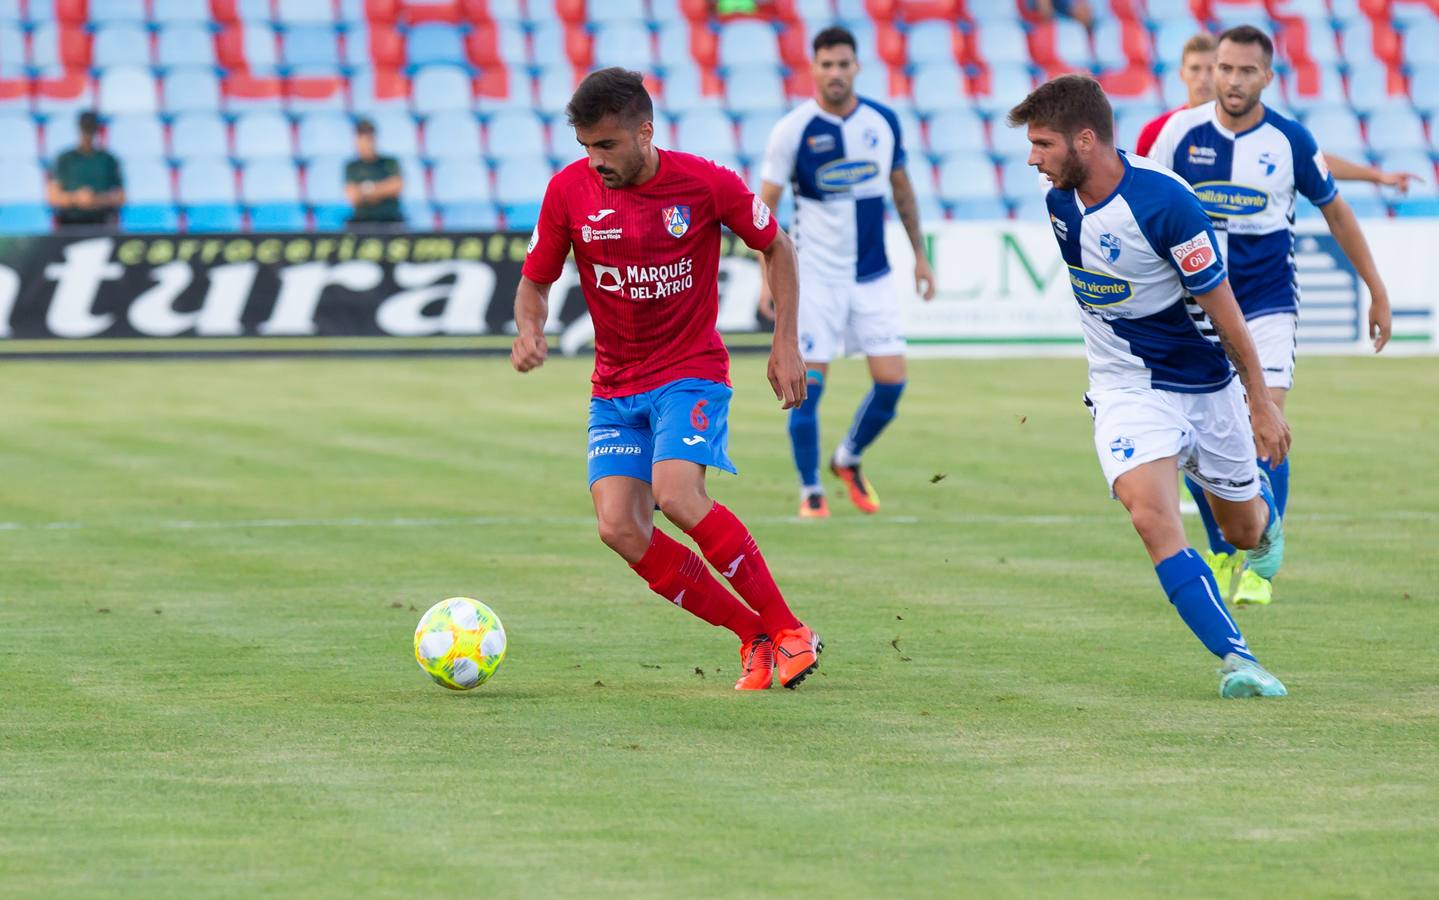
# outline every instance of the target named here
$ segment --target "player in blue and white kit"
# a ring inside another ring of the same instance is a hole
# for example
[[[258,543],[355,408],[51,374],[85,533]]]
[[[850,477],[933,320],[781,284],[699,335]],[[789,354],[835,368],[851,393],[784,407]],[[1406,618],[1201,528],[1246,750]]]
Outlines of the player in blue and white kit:
[[[1234,545],[1251,550],[1251,566],[1271,577],[1283,560],[1282,518],[1255,455],[1283,460],[1290,444],[1288,425],[1264,388],[1257,353],[1229,285],[1213,227],[1191,189],[1172,173],[1145,159],[1125,155],[1113,147],[1113,111],[1097,82],[1085,76],[1066,75],[1040,86],[1008,114],[1010,126],[1027,125],[1032,149],[1028,161],[1053,183],[1047,197],[1049,216],[1079,306],[1089,365],[1088,405],[1094,417],[1096,450],[1113,495],[1123,503],[1153,562],[1159,581],[1184,622],[1210,651],[1222,659],[1220,694],[1225,697],[1282,696],[1287,692],[1278,679],[1259,666],[1222,599],[1212,570],[1188,544],[1181,518],[1175,472],[1180,465],[1203,487],[1224,533]]]
[[[819,474],[820,446],[818,411],[829,363],[838,354],[861,349],[866,355],[874,385],[857,410],[852,427],[831,458],[830,470],[846,484],[851,501],[864,513],[877,512],[880,498],[860,469],[861,455],[893,418],[906,380],[905,339],[884,245],[885,194],[889,190],[915,253],[915,288],[927,301],[934,296],[933,277],[925,252],[914,193],[905,170],[905,153],[897,118],[889,108],[854,94],[853,83],[858,70],[853,34],[841,27],[829,27],[814,37],[812,70],[817,95],[787,114],[772,131],[761,171],[760,199],[776,209],[786,184],[793,188],[797,214],[792,228],[799,260],[800,301],[798,319],[800,343],[808,374],[808,397],[790,416],[789,433],[801,487],[800,517],[826,517],[829,512]],[[771,299],[761,296],[761,311],[766,313]]]
[[[1258,348],[1266,389],[1281,411],[1293,382],[1299,297],[1293,252],[1296,192],[1321,208],[1330,230],[1369,289],[1371,300],[1367,327],[1377,353],[1390,337],[1391,313],[1387,295],[1353,211],[1339,195],[1322,153],[1307,128],[1264,107],[1259,98],[1273,77],[1271,39],[1253,26],[1238,26],[1219,35],[1214,72],[1219,100],[1174,113],[1161,131],[1148,155],[1192,184],[1221,238],[1233,289]],[[1270,582],[1246,565],[1234,546],[1223,537],[1197,483],[1188,482],[1208,532],[1210,551],[1207,559],[1236,603],[1269,603],[1273,592]],[[1282,517],[1286,511],[1290,472],[1288,459],[1266,463]]]

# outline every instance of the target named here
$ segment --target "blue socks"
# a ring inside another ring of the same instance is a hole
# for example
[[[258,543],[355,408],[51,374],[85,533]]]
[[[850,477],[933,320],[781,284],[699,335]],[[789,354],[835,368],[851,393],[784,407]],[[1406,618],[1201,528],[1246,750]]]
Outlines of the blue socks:
[[[896,384],[875,383],[871,391],[860,405],[849,433],[842,447],[844,454],[855,459],[874,441],[895,416],[898,403],[905,386],[904,381]]]
[[[1224,538],[1201,486],[1186,474],[1184,481],[1189,490],[1197,507],[1208,538],[1209,546],[1212,553],[1218,554],[1222,553],[1233,554],[1237,552],[1236,548]]]
[[[1236,653],[1251,660],[1255,660],[1237,626],[1224,606],[1213,574],[1200,556],[1191,548],[1187,548],[1161,562],[1154,568],[1162,587],[1184,622],[1211,653],[1221,658],[1230,653]]]
[[[1265,468],[1272,486],[1274,503],[1281,518],[1286,514],[1289,486],[1290,464],[1289,460],[1286,456],[1285,461],[1277,466],[1271,466],[1263,461],[1258,462],[1260,466]]]
[[[791,410],[788,425],[795,465],[802,485],[807,488],[820,486],[819,464],[820,444],[818,410],[824,387],[823,375],[817,371],[811,370],[807,374],[807,398],[801,405]]]

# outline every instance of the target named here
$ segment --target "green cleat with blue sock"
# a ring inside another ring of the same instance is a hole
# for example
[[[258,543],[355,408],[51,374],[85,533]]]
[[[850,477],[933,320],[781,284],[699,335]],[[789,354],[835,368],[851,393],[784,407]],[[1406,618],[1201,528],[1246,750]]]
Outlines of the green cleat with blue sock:
[[[1271,580],[1282,566],[1284,552],[1284,539],[1283,518],[1278,513],[1269,479],[1263,468],[1260,468],[1261,492],[1270,508],[1271,517],[1258,545],[1246,553],[1245,568],[1252,571],[1265,580]]]
[[[1287,696],[1287,689],[1278,679],[1262,667],[1258,662],[1235,653],[1230,653],[1224,657],[1222,666],[1218,671],[1221,676],[1219,687],[1220,696],[1227,699],[1233,699],[1255,697],[1278,697]]]

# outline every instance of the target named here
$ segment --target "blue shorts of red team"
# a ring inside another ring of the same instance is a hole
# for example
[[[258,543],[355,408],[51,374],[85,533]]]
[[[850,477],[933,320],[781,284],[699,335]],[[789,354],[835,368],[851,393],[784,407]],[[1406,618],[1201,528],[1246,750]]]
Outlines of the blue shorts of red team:
[[[603,477],[627,476],[650,483],[653,463],[671,459],[683,459],[734,474],[738,472],[727,455],[728,409],[733,390],[724,384],[697,378],[683,378],[645,392],[624,397],[591,399],[588,435],[588,478],[590,486]]]

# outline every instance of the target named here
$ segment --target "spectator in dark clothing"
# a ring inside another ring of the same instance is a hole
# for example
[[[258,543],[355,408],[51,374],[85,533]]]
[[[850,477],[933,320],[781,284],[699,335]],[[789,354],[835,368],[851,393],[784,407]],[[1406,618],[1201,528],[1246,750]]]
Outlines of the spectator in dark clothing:
[[[79,118],[79,145],[61,154],[52,166],[48,181],[48,198],[60,226],[89,226],[114,224],[119,209],[124,203],[123,179],[118,159],[95,143],[100,122],[95,112],[83,112]]]
[[[345,172],[345,191],[354,211],[349,222],[351,227],[365,228],[393,226],[404,222],[399,200],[404,185],[397,159],[377,154],[374,123],[363,118],[355,126],[357,157],[347,164]]]

